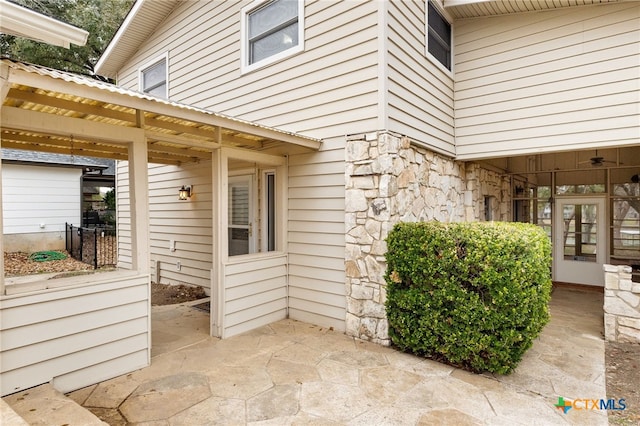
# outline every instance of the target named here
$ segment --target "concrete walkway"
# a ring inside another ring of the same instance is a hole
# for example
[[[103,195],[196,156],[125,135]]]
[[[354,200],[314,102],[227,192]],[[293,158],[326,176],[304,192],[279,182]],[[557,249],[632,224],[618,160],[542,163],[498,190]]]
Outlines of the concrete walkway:
[[[113,426],[126,424],[155,425],[264,424],[273,425],[302,424],[403,425],[522,425],[607,424],[606,412],[571,409],[566,415],[554,406],[560,397],[567,399],[606,399],[604,367],[604,344],[602,336],[602,294],[560,288],[553,293],[552,320],[514,373],[508,376],[478,375],[371,343],[358,341],[337,332],[297,321],[285,320],[224,341],[208,337],[208,315],[187,306],[160,307],[153,310],[154,350],[150,367],[71,393],[70,397]]]

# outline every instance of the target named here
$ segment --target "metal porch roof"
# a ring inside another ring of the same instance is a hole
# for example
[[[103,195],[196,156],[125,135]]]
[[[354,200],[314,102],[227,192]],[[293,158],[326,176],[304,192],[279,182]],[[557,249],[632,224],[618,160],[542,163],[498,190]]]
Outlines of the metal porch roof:
[[[91,140],[79,138],[62,130],[48,132],[45,128],[41,131],[25,130],[28,126],[19,126],[18,122],[37,121],[47,115],[59,116],[62,123],[70,119],[83,119],[100,126],[121,127],[144,130],[148,143],[149,162],[177,164],[211,158],[210,152],[220,146],[240,147],[275,154],[291,153],[319,149],[321,144],[320,140],[238,119],[210,111],[125,89],[85,77],[4,58],[0,62],[0,76],[2,100],[1,137],[3,147],[10,148],[120,159],[127,159],[127,150],[122,145],[97,138]]]

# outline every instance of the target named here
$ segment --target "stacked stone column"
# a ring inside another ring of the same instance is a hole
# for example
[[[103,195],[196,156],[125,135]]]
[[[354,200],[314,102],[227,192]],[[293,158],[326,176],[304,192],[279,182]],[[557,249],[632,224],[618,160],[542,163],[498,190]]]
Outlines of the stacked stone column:
[[[387,131],[348,136],[346,146],[346,190],[345,195],[346,251],[345,255],[347,308],[346,321],[346,333],[353,336],[385,345],[390,344],[385,307],[386,296],[385,269],[386,237],[396,223],[436,220],[442,222],[478,220],[484,196],[491,195],[498,199],[501,219],[507,220],[509,180],[497,173],[480,167],[476,164],[458,162],[412,143],[407,138]]]
[[[640,343],[640,283],[633,282],[631,276],[632,268],[629,266],[621,265],[617,266],[604,264],[605,280],[604,316],[605,334],[605,338],[609,341]]]

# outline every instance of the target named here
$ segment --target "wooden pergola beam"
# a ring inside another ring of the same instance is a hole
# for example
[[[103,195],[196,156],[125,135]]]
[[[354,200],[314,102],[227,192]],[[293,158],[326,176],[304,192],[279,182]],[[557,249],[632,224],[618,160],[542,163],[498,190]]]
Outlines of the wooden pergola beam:
[[[164,142],[191,147],[210,150],[217,149],[220,147],[219,143],[189,138],[185,136],[168,134],[165,133],[146,130],[145,135],[148,141],[157,142]]]
[[[72,140],[68,138],[62,138],[45,135],[29,135],[15,132],[10,129],[3,129],[2,134],[3,144],[7,141],[13,141],[28,144],[33,147],[42,146],[52,146],[60,148],[65,148],[69,151],[82,150],[104,152],[109,152],[119,154],[127,154],[127,148],[122,146],[118,146],[102,144],[98,144],[82,140]]]
[[[127,153],[122,154],[122,153],[99,151],[83,148],[77,148],[73,150],[66,148],[53,145],[39,145],[27,144],[14,141],[3,140],[2,141],[2,147],[5,148],[36,151],[72,155],[102,158],[106,158],[120,160],[127,160]]]
[[[144,130],[139,128],[127,127],[58,115],[26,110],[14,107],[3,106],[0,122],[2,128],[9,128],[27,132],[65,136],[74,136],[79,138],[98,142],[100,141],[121,144],[129,142],[133,139],[144,137]]]
[[[132,125],[135,124],[135,114],[104,107],[104,103],[95,104],[95,105],[82,102],[78,102],[28,91],[11,88],[7,96],[8,98],[20,100],[20,101],[33,103],[75,112],[86,115],[92,115],[126,122]]]
[[[177,155],[186,157],[190,157],[196,159],[211,159],[211,153],[204,151],[199,151],[187,148],[171,147],[165,146],[155,143],[149,142],[147,146],[150,153],[164,153]]]

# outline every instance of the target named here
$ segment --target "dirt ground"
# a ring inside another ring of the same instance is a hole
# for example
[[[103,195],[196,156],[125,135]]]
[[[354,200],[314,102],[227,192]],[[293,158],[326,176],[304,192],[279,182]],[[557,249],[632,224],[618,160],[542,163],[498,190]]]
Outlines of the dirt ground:
[[[608,411],[610,424],[627,426],[636,425],[640,425],[640,344],[606,342],[605,347],[606,375],[607,398],[618,400],[622,398],[625,399],[627,409],[620,411]]]
[[[609,411],[609,424],[623,426],[640,425],[640,344],[606,342],[605,347],[606,377],[607,398],[611,398],[616,400],[625,399],[626,409],[622,411]],[[63,272],[69,273],[81,271],[90,271],[92,267],[69,257],[63,260],[37,262],[30,260],[27,253],[4,253],[5,273],[7,277],[42,273]],[[207,297],[202,288],[184,285],[168,285],[152,283],[151,294],[151,304],[155,306],[182,303]]]
[[[152,283],[151,288],[151,302],[152,306],[176,304],[201,299],[207,297],[204,291],[201,287],[197,287],[184,285],[169,285]]]

